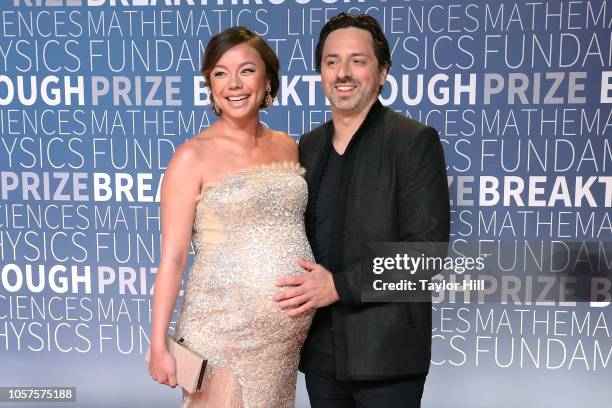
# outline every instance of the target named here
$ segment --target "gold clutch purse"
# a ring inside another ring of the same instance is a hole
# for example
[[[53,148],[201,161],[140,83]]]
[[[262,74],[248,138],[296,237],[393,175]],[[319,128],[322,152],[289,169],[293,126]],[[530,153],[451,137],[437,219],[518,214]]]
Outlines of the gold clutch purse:
[[[207,360],[188,348],[183,343],[183,337],[178,340],[168,334],[167,341],[168,351],[173,355],[176,363],[176,378],[177,384],[184,388],[187,392],[192,393],[201,390],[205,369],[207,364]],[[151,352],[150,346],[145,357],[145,362],[149,363]]]

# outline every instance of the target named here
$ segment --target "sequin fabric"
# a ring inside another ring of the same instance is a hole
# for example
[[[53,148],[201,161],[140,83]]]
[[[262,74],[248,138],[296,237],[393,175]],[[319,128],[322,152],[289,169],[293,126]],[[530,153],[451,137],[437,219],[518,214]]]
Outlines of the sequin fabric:
[[[299,351],[306,337],[312,318],[312,313],[291,319],[273,300],[273,295],[283,289],[275,286],[276,278],[300,274],[305,271],[296,263],[299,258],[314,259],[305,234],[303,216],[307,200],[307,186],[303,176],[305,170],[296,163],[273,163],[269,165],[250,168],[228,177],[217,184],[206,188],[196,197],[197,203],[192,237],[195,250],[195,260],[190,270],[176,329],[176,337],[184,337],[184,344],[197,351],[208,360],[202,392],[190,394],[183,390],[182,407],[239,408],[255,408],[294,407],[295,389]]]

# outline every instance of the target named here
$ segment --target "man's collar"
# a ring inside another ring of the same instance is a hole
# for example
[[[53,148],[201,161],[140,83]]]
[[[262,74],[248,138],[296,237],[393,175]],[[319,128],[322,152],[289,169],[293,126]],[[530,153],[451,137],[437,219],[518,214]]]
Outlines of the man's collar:
[[[355,138],[361,137],[362,134],[367,133],[366,130],[370,128],[373,125],[377,123],[382,113],[384,112],[385,108],[377,97],[375,101],[371,106],[363,121],[353,135],[349,143],[349,147],[353,142]],[[327,128],[326,133],[329,143],[331,143],[333,138],[334,128],[333,120],[329,120]]]

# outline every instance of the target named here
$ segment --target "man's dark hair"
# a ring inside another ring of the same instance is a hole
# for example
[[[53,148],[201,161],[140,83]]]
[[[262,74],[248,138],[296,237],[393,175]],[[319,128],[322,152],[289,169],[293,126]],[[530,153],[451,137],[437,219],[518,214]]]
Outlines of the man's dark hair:
[[[338,29],[353,27],[366,30],[371,34],[373,41],[373,48],[381,70],[386,65],[388,69],[391,67],[391,55],[388,42],[377,20],[366,14],[354,14],[343,12],[338,15],[330,19],[324,26],[321,31],[315,53],[316,71],[320,73],[321,69],[322,57],[324,45],[327,38],[330,33]]]

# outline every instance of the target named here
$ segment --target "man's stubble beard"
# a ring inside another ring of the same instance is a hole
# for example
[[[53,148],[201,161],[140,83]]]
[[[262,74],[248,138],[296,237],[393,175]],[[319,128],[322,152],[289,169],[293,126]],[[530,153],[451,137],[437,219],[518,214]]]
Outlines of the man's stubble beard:
[[[378,97],[378,87],[370,92],[362,87],[362,83],[354,80],[349,82],[343,82],[335,83],[332,87],[331,96],[327,94],[327,97],[333,110],[340,112],[360,111],[367,106],[374,96]],[[336,85],[343,84],[356,84],[358,87],[358,93],[349,98],[335,97],[333,89]]]

